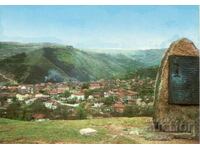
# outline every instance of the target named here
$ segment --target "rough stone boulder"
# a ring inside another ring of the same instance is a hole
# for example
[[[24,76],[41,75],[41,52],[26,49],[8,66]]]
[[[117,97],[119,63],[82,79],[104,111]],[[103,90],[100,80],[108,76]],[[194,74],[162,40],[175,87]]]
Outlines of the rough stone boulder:
[[[98,132],[94,129],[90,128],[86,128],[82,129],[79,131],[81,135],[90,136],[90,135],[94,135]]]
[[[169,78],[169,56],[173,55],[180,56],[199,56],[199,51],[191,41],[185,38],[184,38],[177,41],[173,42],[170,46],[166,51],[160,65],[159,71],[157,75],[155,91],[154,110],[155,110],[153,118],[154,124],[156,128],[162,131],[189,132],[195,133],[196,137],[199,137],[199,106],[197,105],[170,105],[169,102],[169,93],[168,89],[169,83],[168,76]]]

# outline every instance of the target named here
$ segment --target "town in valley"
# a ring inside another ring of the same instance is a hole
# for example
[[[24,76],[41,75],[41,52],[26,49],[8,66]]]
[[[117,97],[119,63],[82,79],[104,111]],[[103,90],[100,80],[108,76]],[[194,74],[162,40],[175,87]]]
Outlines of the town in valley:
[[[126,80],[121,79],[111,80],[104,80],[102,79],[97,81],[85,82],[73,81],[69,82],[53,83],[52,82],[33,84],[24,84],[7,86],[5,85],[0,87],[0,95],[1,99],[0,104],[1,117],[12,118],[24,120],[31,120],[54,119],[83,119],[97,117],[128,116],[126,117],[135,116],[141,116],[145,115],[150,116],[152,115],[153,105],[153,89],[155,80],[148,78],[142,79],[137,78]]]

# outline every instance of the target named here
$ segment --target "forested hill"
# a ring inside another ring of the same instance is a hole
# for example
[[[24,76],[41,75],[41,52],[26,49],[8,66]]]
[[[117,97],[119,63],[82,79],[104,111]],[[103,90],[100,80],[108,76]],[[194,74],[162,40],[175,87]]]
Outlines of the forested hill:
[[[158,64],[161,57],[160,53],[161,49],[156,51],[160,56],[156,58],[158,62],[154,62],[152,65],[145,61],[147,55],[137,53],[137,55],[133,54],[107,54],[90,52],[82,51],[71,46],[67,46],[49,43],[30,44],[26,44],[10,42],[0,42],[0,72],[9,79],[17,81],[19,83],[34,83],[51,81],[54,82],[59,82],[73,80],[84,81],[88,81],[101,79],[122,78],[131,72],[134,72],[139,69],[144,68]],[[150,57],[147,61],[152,59]]]

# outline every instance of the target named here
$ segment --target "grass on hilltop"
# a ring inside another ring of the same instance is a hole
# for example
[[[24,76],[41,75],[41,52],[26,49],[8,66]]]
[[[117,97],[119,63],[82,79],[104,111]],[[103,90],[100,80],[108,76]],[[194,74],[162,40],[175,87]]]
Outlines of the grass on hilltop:
[[[0,121],[0,143],[135,143],[135,141],[124,136],[118,136],[115,138],[113,138],[113,131],[108,127],[113,126],[144,126],[146,121],[142,119],[124,118],[110,118],[102,119],[80,120],[54,120],[56,121],[51,120],[42,122],[38,122],[34,121],[30,122],[14,120],[12,120],[1,118]],[[79,130],[83,128],[89,128],[87,127],[93,128],[97,130],[97,134],[93,136],[84,136],[80,135]]]
[[[99,119],[77,120],[52,120],[40,122],[32,121],[28,122],[24,121],[13,120],[0,118],[0,143],[41,143],[39,144],[52,143],[52,144],[56,143],[60,144],[65,143],[69,143],[73,144],[78,143],[87,144],[85,143],[91,144],[89,143],[96,144],[110,144],[108,143],[117,144],[139,144],[143,143],[150,144],[172,144],[170,143],[178,144],[176,143],[183,144],[187,143],[190,144],[198,144],[199,142],[198,140],[186,139],[173,139],[164,141],[162,140],[148,140],[150,136],[154,139],[161,136],[165,136],[169,133],[156,132],[148,130],[148,129],[152,123],[152,118],[148,117],[136,117],[130,118],[120,117],[118,118],[103,118]],[[78,131],[83,128],[92,128],[97,130],[97,134],[92,136],[82,136]],[[131,130],[134,134],[129,134]]]

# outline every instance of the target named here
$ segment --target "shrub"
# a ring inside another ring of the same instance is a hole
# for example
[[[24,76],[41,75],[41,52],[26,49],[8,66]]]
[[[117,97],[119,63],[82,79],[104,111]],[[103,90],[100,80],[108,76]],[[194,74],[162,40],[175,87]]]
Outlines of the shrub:
[[[62,106],[60,105],[56,108],[58,109],[53,110],[52,115],[51,113],[51,118],[54,119],[68,119],[68,108],[66,106]]]
[[[124,109],[123,116],[130,117],[138,116],[140,111],[138,106],[134,105],[126,105]]]
[[[124,111],[123,116],[128,117],[143,116],[152,116],[153,114],[153,107],[151,106],[145,106],[145,107],[134,105],[126,105]]]
[[[153,106],[147,106],[145,107],[141,107],[140,110],[140,115],[143,116],[150,116],[150,118],[153,114],[154,110],[153,111]]]

